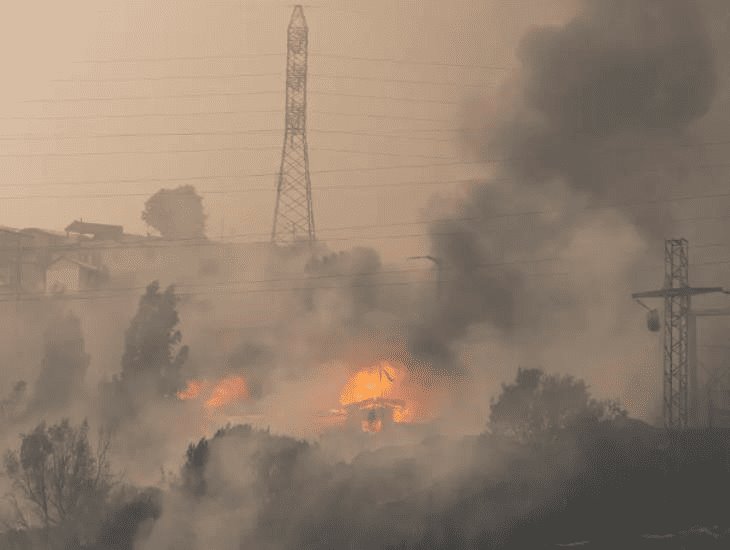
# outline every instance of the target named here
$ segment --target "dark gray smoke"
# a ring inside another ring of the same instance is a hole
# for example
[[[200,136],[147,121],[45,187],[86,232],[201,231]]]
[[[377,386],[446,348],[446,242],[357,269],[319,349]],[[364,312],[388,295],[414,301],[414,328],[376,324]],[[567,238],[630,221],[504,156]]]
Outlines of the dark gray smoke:
[[[586,330],[598,311],[595,296],[603,286],[625,296],[636,279],[635,265],[660,238],[668,237],[674,227],[668,207],[660,199],[696,192],[704,182],[688,172],[698,163],[694,125],[710,108],[716,89],[714,51],[701,9],[694,0],[584,0],[576,17],[562,27],[537,28],[526,35],[519,49],[521,73],[506,85],[505,100],[490,99],[482,109],[495,115],[486,117],[484,130],[468,142],[495,170],[495,179],[476,186],[454,207],[438,215],[458,220],[434,223],[431,228],[432,254],[442,261],[444,282],[440,303],[426,307],[423,321],[411,332],[412,351],[450,369],[459,363],[453,347],[477,325],[485,324],[499,331],[505,341],[523,345],[525,334],[540,334],[546,348],[551,337]],[[567,271],[561,285],[551,272]]]
[[[556,178],[564,179],[573,189],[588,191],[598,198],[619,201],[635,199],[637,191],[654,191],[652,184],[664,185],[650,169],[662,167],[662,162],[674,167],[672,145],[691,143],[690,125],[708,111],[715,93],[716,78],[712,45],[697,2],[690,0],[619,0],[610,2],[586,0],[580,14],[563,28],[543,28],[530,33],[522,42],[519,54],[523,66],[521,105],[488,141],[489,147],[509,158],[507,171],[514,177],[527,183],[544,183]]]

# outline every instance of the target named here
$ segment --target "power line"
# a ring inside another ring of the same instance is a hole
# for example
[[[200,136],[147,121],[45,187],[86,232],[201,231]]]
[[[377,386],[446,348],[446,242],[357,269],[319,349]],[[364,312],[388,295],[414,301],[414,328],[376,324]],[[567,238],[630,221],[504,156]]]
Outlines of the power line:
[[[211,137],[226,136],[255,135],[275,133],[282,133],[284,129],[260,129],[258,130],[249,130],[229,131],[223,130],[213,131],[167,132],[135,132],[69,135],[65,134],[14,134],[0,135],[0,141],[49,141],[95,139],[120,138],[184,137],[210,136]],[[451,141],[451,138],[416,137],[393,134],[360,132],[331,129],[309,129],[310,133],[348,135],[363,137],[372,137],[416,141],[439,142]]]
[[[270,244],[270,240],[244,241],[236,241],[226,240],[212,241],[187,238],[163,240],[159,239],[142,238],[134,241],[118,242],[111,242],[96,244],[88,244],[92,241],[70,243],[48,247],[35,245],[22,247],[23,251],[44,250],[58,251],[69,250],[75,251],[80,249],[88,251],[101,250],[152,249],[196,248],[216,246],[241,246]],[[435,236],[463,235],[472,233],[466,229],[461,231],[423,232],[407,234],[403,233],[380,235],[366,235],[317,238],[318,242],[372,241]],[[270,233],[246,233],[235,235],[229,235],[227,239],[263,236]],[[0,247],[0,251],[17,251],[17,246]],[[416,222],[407,222],[402,225],[415,225]],[[323,231],[339,230],[337,228],[331,228]],[[417,222],[420,226],[428,222]],[[391,228],[397,224],[390,224]],[[371,227],[379,227],[377,224]]]
[[[263,172],[261,173],[248,173],[224,175],[202,175],[185,177],[135,178],[119,178],[103,180],[88,180],[68,182],[52,182],[47,185],[86,185],[132,183],[152,183],[198,181],[211,181],[215,180],[256,178],[277,176],[279,172]],[[480,165],[478,162],[450,162],[448,163],[438,163],[407,165],[366,167],[362,168],[340,168],[316,170],[310,172],[316,174],[355,173],[360,172],[364,173],[371,172],[404,169],[412,169]],[[9,186],[6,184],[0,184],[0,187]],[[45,185],[41,183],[36,185],[40,186]]]
[[[402,58],[378,58],[358,56],[348,56],[340,54],[319,53],[314,53],[310,54],[314,57],[334,59],[341,59],[351,61],[359,61],[376,62],[396,64],[435,66],[461,68],[471,68],[493,70],[509,70],[510,68],[505,66],[487,65],[463,63],[455,63],[435,61],[410,60]]]
[[[310,94],[331,97],[338,97],[359,98],[406,102],[411,103],[428,103],[442,105],[461,105],[462,102],[433,99],[429,99],[389,96],[380,96],[368,94],[356,94],[340,92],[332,92],[316,90],[312,90]]]
[[[454,162],[449,162],[418,164],[409,164],[355,168],[338,168],[315,170],[311,171],[312,174],[324,174],[347,173],[360,172],[364,173],[369,172],[408,169],[466,166],[482,166],[483,163],[475,161],[456,161]],[[264,172],[255,174],[238,174],[214,176],[207,175],[191,177],[157,178],[149,181],[187,181],[221,179],[240,179],[254,177],[264,177],[277,176],[279,172]],[[96,180],[96,183],[123,183],[126,181],[141,181],[138,179],[129,180],[117,179],[110,180]],[[144,182],[147,178],[142,179]]]
[[[359,184],[324,186],[319,186],[312,191],[331,190],[342,190],[379,188],[442,185],[465,184],[472,184],[477,181],[473,179],[460,179],[456,180],[443,180],[398,182],[387,184]],[[1,196],[0,200],[52,199],[112,199],[126,197],[149,197],[151,192],[137,192],[135,193],[71,194],[42,195],[38,194],[30,195],[17,195]],[[202,195],[230,195],[243,194],[251,192],[272,192],[272,187],[264,188],[231,189],[196,191]],[[364,227],[381,227],[391,225],[406,225],[423,224],[429,222],[400,222],[395,224],[379,224],[369,225]],[[470,220],[475,218],[463,218],[460,220]],[[452,218],[451,222],[459,219]]]
[[[431,159],[454,160],[456,157],[452,157],[433,155],[427,155],[404,153],[392,153],[369,151],[329,148],[317,147],[312,149],[312,151],[332,152],[336,153],[353,154],[366,155],[383,156],[405,158],[420,158]]]
[[[343,116],[380,119],[395,120],[402,120],[424,122],[450,122],[450,119],[439,118],[417,117],[398,115],[377,114],[365,113],[351,113],[331,111],[316,110],[312,110],[311,113],[336,116]]]
[[[311,129],[310,132],[320,134],[331,134],[346,135],[362,137],[370,137],[396,139],[410,141],[416,141],[435,142],[440,143],[454,141],[450,138],[418,137],[391,134],[373,133],[349,131],[317,129]]]
[[[168,154],[184,154],[189,153],[193,154],[215,152],[235,152],[252,151],[259,152],[275,150],[279,150],[281,146],[272,146],[268,147],[242,147],[186,149],[172,149],[132,151],[133,150],[115,151],[92,151],[70,152],[30,153],[14,153],[0,154],[0,158],[55,157],[99,156],[116,155],[145,155]]]
[[[433,281],[410,281],[404,282],[362,284],[342,286],[297,287],[268,289],[261,289],[229,290],[224,293],[228,295],[254,294],[274,294],[284,292],[292,292],[312,290],[328,290],[349,288],[368,287],[411,286],[418,284],[433,284]],[[55,300],[62,301],[80,301],[118,299],[122,297],[129,296],[131,292],[137,292],[136,288],[134,290],[114,292],[103,295],[84,295],[80,294],[72,295],[50,296],[39,294],[35,296],[29,295],[23,295],[9,299],[0,299],[0,303],[7,302],[44,301],[51,301]],[[189,297],[220,293],[220,290],[217,291],[177,293],[177,296]]]
[[[267,73],[226,73],[148,76],[89,78],[71,78],[55,79],[51,82],[62,83],[109,83],[151,81],[186,80],[202,80],[233,79],[253,77],[282,77],[282,73],[271,72]],[[340,80],[350,80],[369,81],[399,84],[412,84],[442,86],[462,88],[483,88],[490,84],[478,83],[464,83],[443,81],[404,79],[399,79],[380,77],[357,76],[321,73],[314,73],[309,75],[318,78]]]
[[[175,137],[198,136],[223,136],[252,135],[284,132],[281,127],[271,129],[243,130],[230,131],[226,130],[175,132],[137,132],[69,135],[63,134],[0,134],[0,141],[45,141],[106,138],[141,137]],[[309,131],[326,134],[338,134],[369,137],[376,137],[431,141],[453,141],[449,138],[417,137],[400,135],[395,132],[456,132],[474,130],[469,128],[433,129],[404,129],[384,133],[364,132],[345,130],[316,128]],[[730,144],[730,139],[722,139],[669,145],[665,147],[645,147],[639,148],[617,147],[604,148],[603,151],[623,153],[628,152],[646,152],[676,149],[696,149]],[[324,111],[313,111],[320,114],[345,115],[347,114]],[[274,111],[241,111],[255,113],[282,112],[277,110]],[[404,117],[409,120],[426,120],[430,121],[435,119],[427,119]],[[236,112],[202,113],[205,114],[231,114]],[[352,116],[364,116],[353,112]],[[508,160],[520,160],[518,157]],[[725,166],[725,164],[707,166]]]
[[[73,78],[55,79],[51,82],[62,83],[111,83],[126,82],[149,81],[184,80],[230,79],[252,77],[282,77],[282,72],[269,72],[267,73],[238,73],[216,74],[182,75],[147,76],[125,77],[97,78]]]
[[[280,53],[234,54],[215,54],[191,56],[143,57],[80,60],[73,63],[80,64],[102,64],[125,63],[156,62],[181,61],[203,61],[229,59],[234,60],[261,57],[285,57],[286,52]],[[319,53],[311,53],[310,56],[326,59],[341,59],[355,61],[362,61],[406,65],[417,65],[494,70],[508,70],[511,68],[504,66],[463,63],[457,63],[438,61],[412,60],[401,58],[381,58],[358,56],[348,56],[339,54]]]
[[[101,59],[79,60],[72,62],[76,64],[97,64],[120,63],[158,62],[173,61],[202,60],[229,59],[236,59],[262,57],[285,57],[287,52],[279,53],[234,54],[236,55],[217,54],[190,56],[148,57],[139,57],[117,58]]]
[[[206,283],[173,285],[177,296],[195,296],[223,292],[227,295],[232,294],[269,293],[324,290],[349,289],[363,287],[407,286],[426,283],[434,283],[434,281],[407,281],[362,283],[333,286],[314,286],[250,289],[235,289],[225,288],[233,285],[250,284],[262,284],[280,282],[300,282],[304,283],[310,280],[327,279],[354,279],[362,277],[396,274],[431,273],[433,270],[419,269],[407,269],[403,270],[390,270],[366,272],[347,274],[336,274],[290,278],[231,281],[213,284]],[[1,302],[52,300],[89,300],[113,298],[132,293],[146,290],[147,286],[131,287],[91,290],[83,291],[72,295],[50,296],[43,294],[27,294],[7,299],[0,299]],[[507,267],[520,264],[535,264],[556,261],[549,259],[513,261],[488,264],[479,264],[474,266],[474,270],[486,269],[497,267]],[[567,276],[569,273],[562,273],[551,272],[547,273],[524,274],[524,276],[537,276],[541,277],[558,276]],[[179,288],[200,288],[205,290],[178,292]],[[446,271],[456,271],[456,268],[445,268]]]
[[[95,78],[73,78],[55,79],[51,82],[60,83],[112,83],[158,81],[191,80],[220,80],[261,77],[281,77],[282,73],[220,73],[218,74],[199,74],[125,77]],[[320,73],[315,73],[308,75],[316,78],[336,80],[352,80],[399,84],[411,84],[481,89],[494,84],[478,83],[465,83],[442,81],[386,78],[382,77],[356,76]]]
[[[30,116],[6,116],[0,117],[0,120],[71,120],[116,119],[149,118],[180,117],[207,116],[218,115],[257,114],[270,114],[274,113],[283,114],[282,109],[272,109],[268,110],[238,110],[216,111],[202,111],[182,113],[154,113],[110,114],[78,115],[52,115]]]
[[[165,99],[196,99],[206,97],[263,95],[273,94],[282,95],[282,90],[265,90],[263,91],[242,91],[236,92],[228,91],[180,94],[161,95],[102,97],[86,97],[64,98],[46,98],[22,100],[21,103],[43,103],[47,104],[62,103],[89,102],[122,101],[150,100]]]
[[[0,120],[92,120],[115,119],[153,118],[193,117],[223,115],[227,116],[243,114],[284,114],[282,109],[271,109],[263,110],[257,109],[254,110],[197,111],[181,113],[136,113],[114,114],[68,115],[13,116],[0,117]],[[312,110],[313,113],[328,115],[359,117],[380,119],[414,121],[419,122],[450,122],[450,119],[443,119],[382,114],[332,112],[334,111]],[[395,130],[407,132],[446,131],[453,132],[469,130],[469,128],[457,128],[443,129],[436,128],[432,129],[407,129]]]
[[[0,158],[68,157],[87,156],[130,155],[185,154],[191,154],[215,152],[258,152],[280,150],[281,146],[271,146],[267,147],[226,147],[191,149],[171,149],[149,150],[97,151],[63,152],[35,153],[14,153],[0,154]],[[321,147],[313,150],[330,152],[404,158],[418,158],[451,160],[455,157],[449,157],[403,153],[394,153],[326,148]]]
[[[260,95],[282,95],[282,90],[264,90],[262,91],[218,91],[197,93],[123,96],[109,97],[84,97],[62,98],[43,98],[22,100],[21,103],[40,103],[47,104],[91,102],[130,101],[172,99],[195,99],[213,97],[230,97]],[[322,90],[310,90],[309,94],[332,97],[344,97],[374,99],[388,101],[399,101],[411,103],[430,103],[442,105],[460,105],[461,102],[423,98],[415,98],[366,94],[356,94],[341,92],[333,92]]]
[[[473,178],[442,180],[410,181],[387,183],[376,183],[337,185],[319,185],[312,191],[331,190],[345,190],[364,188],[423,186],[459,184],[474,184],[480,181]],[[0,188],[25,187],[68,186],[91,185],[99,185],[101,182],[90,182],[60,182],[38,183],[31,185],[12,183],[0,184]],[[233,194],[253,192],[272,192],[272,187],[249,188],[243,188],[239,186],[233,189],[197,191],[203,195],[210,194]],[[120,183],[142,184],[151,183],[161,183],[165,181],[191,181],[191,179],[172,178],[164,180],[156,179],[124,180],[120,181],[108,180],[105,184]],[[70,195],[47,196],[43,195],[29,195],[21,197],[15,196],[0,197],[0,200],[11,200],[15,198],[66,198]],[[125,193],[112,195],[104,194],[92,197],[96,198],[104,197],[139,196],[149,196],[149,193]],[[86,198],[92,195],[82,194],[74,196],[74,198]],[[200,178],[191,178],[195,180]]]
[[[318,78],[323,78],[339,80],[352,80],[369,81],[402,84],[408,84],[429,85],[455,87],[460,88],[478,88],[480,89],[489,86],[484,84],[478,84],[451,82],[441,82],[425,80],[399,79],[392,79],[376,77],[336,75],[332,75],[321,73],[316,73],[311,75]]]
[[[239,245],[269,244],[268,240],[238,242],[230,241],[211,241],[196,239],[175,239],[167,240],[142,238],[135,241],[117,242],[100,244],[72,243],[50,247],[54,250],[77,250],[80,246],[85,250],[100,250],[142,248],[148,249],[163,248]],[[491,221],[508,218],[561,212],[554,210],[543,210],[508,213],[490,216],[475,216],[456,218],[446,218],[382,224],[372,224],[356,226],[347,226],[321,229],[320,231],[336,231],[417,225],[425,225],[469,221]],[[321,242],[361,241],[372,241],[424,237],[466,235],[474,233],[469,229],[462,230],[436,231],[374,235],[331,236],[317,239]],[[227,239],[263,236],[269,234],[261,232],[229,235]],[[22,248],[26,251],[30,251],[38,249],[47,250],[49,247],[30,246]],[[691,265],[716,265],[730,262],[707,262]],[[588,210],[608,207],[606,206],[582,208],[582,210]],[[5,248],[9,250],[18,250],[15,246]],[[685,221],[692,220],[688,217]]]
[[[159,132],[142,133],[136,132],[75,135],[68,135],[58,134],[44,135],[34,134],[0,135],[0,140],[7,141],[48,141],[65,140],[88,139],[122,138],[133,137],[167,137],[210,136],[223,136],[254,135],[283,132],[283,129],[260,129],[258,130],[228,131],[200,132]]]
[[[245,177],[276,176],[274,172],[259,174],[247,174],[224,176],[197,176],[185,178],[148,178],[38,183],[33,185],[38,187],[51,186],[69,186],[132,183],[154,183],[230,179],[239,179]],[[391,187],[452,184],[478,184],[482,178],[464,178],[460,179],[402,181],[404,182],[355,184],[326,186],[318,186],[313,190],[344,190],[377,187]],[[712,193],[714,194],[695,195],[638,201],[628,201],[586,206],[579,210],[608,209],[622,207],[647,206],[688,201],[730,197],[730,193]],[[448,218],[415,222],[399,222],[394,225],[402,225],[456,221],[467,221],[536,215],[560,214],[563,210],[549,209],[507,213],[490,217],[475,216],[459,218]],[[13,195],[0,197],[0,200],[7,200],[41,198],[112,198],[130,196],[148,196],[150,193],[113,193],[115,194],[41,195]],[[200,191],[201,194],[233,194],[253,192],[270,192],[272,188],[239,188],[227,190],[218,190]],[[677,218],[676,222],[727,219],[728,216]],[[313,173],[350,172],[358,172],[358,169],[330,170],[316,171]],[[508,177],[488,180],[492,182],[511,182]],[[25,187],[21,184],[0,184],[0,188],[5,187]],[[449,165],[453,163],[439,163],[434,165],[418,165],[414,167]],[[722,245],[695,245],[694,248],[699,248]],[[377,168],[363,169],[363,171],[392,168]],[[384,224],[377,224],[369,227],[378,227]]]

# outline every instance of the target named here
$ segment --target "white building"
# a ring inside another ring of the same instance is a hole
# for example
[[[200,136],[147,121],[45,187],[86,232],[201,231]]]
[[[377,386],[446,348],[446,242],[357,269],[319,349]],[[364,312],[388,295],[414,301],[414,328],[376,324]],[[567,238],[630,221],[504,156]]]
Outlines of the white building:
[[[46,293],[51,294],[60,294],[77,292],[97,288],[102,279],[103,274],[101,269],[92,265],[62,255],[47,266],[45,279],[46,285]]]

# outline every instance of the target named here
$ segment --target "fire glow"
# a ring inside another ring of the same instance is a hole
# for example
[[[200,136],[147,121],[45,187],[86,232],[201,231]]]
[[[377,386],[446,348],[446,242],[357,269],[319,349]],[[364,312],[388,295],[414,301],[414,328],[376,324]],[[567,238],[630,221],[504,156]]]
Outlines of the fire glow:
[[[176,395],[178,399],[183,400],[190,400],[197,399],[201,392],[203,391],[205,384],[204,382],[197,380],[191,380],[187,381],[185,390],[179,391]]]
[[[233,403],[248,399],[249,395],[247,383],[243,377],[234,375],[226,377],[213,384],[203,380],[189,380],[185,389],[177,393],[177,398],[184,401],[201,399],[205,398],[203,405],[206,411],[211,412],[222,408]]]
[[[376,433],[383,429],[383,420],[387,417],[395,423],[408,423],[414,421],[414,414],[404,399],[406,393],[403,384],[406,377],[405,369],[400,368],[387,361],[383,361],[375,365],[357,372],[347,381],[341,392],[340,399],[340,404],[352,413],[356,411],[367,416],[360,422],[363,432]]]

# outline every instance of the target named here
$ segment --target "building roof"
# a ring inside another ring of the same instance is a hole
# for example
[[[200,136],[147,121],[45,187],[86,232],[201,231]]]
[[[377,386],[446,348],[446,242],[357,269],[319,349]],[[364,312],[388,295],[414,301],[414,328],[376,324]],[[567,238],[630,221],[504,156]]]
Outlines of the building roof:
[[[91,271],[97,272],[102,271],[97,267],[66,256],[60,256],[48,264],[48,268],[49,267],[62,261],[74,264],[86,270]]]
[[[123,234],[123,226],[105,224],[84,222],[81,220],[75,220],[70,225],[65,228],[65,231],[87,235],[92,235],[96,236],[103,235],[112,235],[116,237],[121,237]]]

